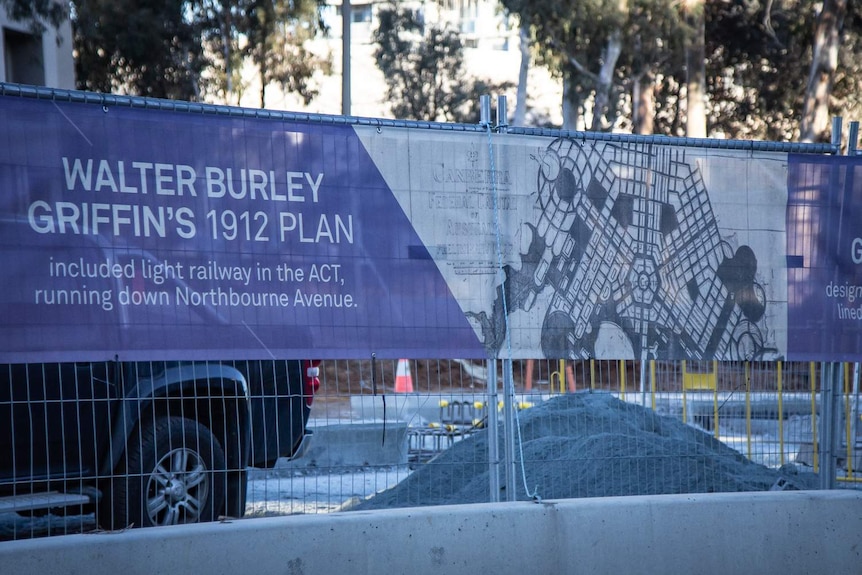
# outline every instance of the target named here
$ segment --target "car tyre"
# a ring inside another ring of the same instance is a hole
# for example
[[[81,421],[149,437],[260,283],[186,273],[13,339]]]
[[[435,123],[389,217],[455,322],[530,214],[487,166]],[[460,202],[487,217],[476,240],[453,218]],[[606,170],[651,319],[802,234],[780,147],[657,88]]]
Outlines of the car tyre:
[[[139,426],[138,432],[133,434],[128,445],[123,476],[114,478],[104,490],[99,512],[100,525],[105,529],[183,524],[214,520],[217,512],[223,507],[226,485],[226,460],[222,446],[206,427],[190,419],[179,417],[158,417],[152,423]]]

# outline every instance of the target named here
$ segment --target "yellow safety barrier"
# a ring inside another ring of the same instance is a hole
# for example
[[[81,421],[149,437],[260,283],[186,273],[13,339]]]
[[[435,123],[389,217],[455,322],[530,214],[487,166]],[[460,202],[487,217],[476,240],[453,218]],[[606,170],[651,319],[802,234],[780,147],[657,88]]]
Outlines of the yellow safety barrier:
[[[684,360],[682,362],[682,380],[684,389],[696,391],[711,390],[717,390],[717,361],[705,362],[696,362],[700,365],[694,370],[689,370],[690,364]],[[707,366],[705,371],[703,366]]]

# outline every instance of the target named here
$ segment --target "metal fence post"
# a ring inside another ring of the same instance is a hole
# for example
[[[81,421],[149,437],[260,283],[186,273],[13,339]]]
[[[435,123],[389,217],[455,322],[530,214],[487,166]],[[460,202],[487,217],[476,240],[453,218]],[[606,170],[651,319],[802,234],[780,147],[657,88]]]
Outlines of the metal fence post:
[[[491,102],[490,95],[484,94],[480,96],[480,125],[490,127],[491,123]]]
[[[497,99],[496,118],[497,125],[495,130],[499,133],[505,133],[508,131],[507,110],[507,100],[505,95],[498,95]]]
[[[852,121],[849,125],[848,140],[848,144],[847,155],[855,156],[859,154],[858,146],[859,128],[859,121]]]
[[[516,467],[517,463],[515,455],[517,426],[515,416],[513,370],[513,363],[511,359],[503,359],[504,406],[504,413],[505,453],[504,458],[506,474],[506,501],[516,501]]]
[[[837,484],[837,463],[842,451],[843,436],[842,432],[844,421],[843,399],[844,389],[845,372],[843,363],[833,362],[834,369],[832,391],[832,441],[831,445],[832,453],[832,459],[830,463],[832,488],[835,488]]]
[[[821,390],[820,429],[821,439],[819,449],[819,461],[820,465],[819,484],[821,489],[834,489],[836,484],[837,460],[837,441],[840,431],[838,426],[841,415],[840,396],[842,387],[843,373],[840,363],[834,362],[821,363]],[[833,117],[831,143],[834,148],[834,153],[839,155],[842,138],[843,119],[839,117]],[[833,167],[830,178],[831,187],[837,186],[837,167]]]
[[[859,463],[856,459],[856,442],[858,426],[860,414],[859,398],[860,392],[860,363],[856,361],[853,365],[853,370],[851,392],[851,406],[849,415],[850,419],[849,432],[849,436],[848,440],[850,444],[849,451],[852,464],[851,469],[855,470],[859,467]]]
[[[819,461],[820,465],[819,482],[820,489],[834,489],[836,484],[836,458],[837,454],[836,441],[839,435],[840,415],[841,415],[840,402],[841,397],[840,392],[843,379],[843,371],[840,363],[830,362],[821,365],[822,380],[821,395],[820,430],[821,440],[819,446]]]
[[[840,153],[840,148],[842,140],[843,118],[838,116],[832,118],[831,144],[834,148],[834,153]]]
[[[487,367],[487,400],[486,405],[488,444],[489,482],[489,502],[495,503],[500,501],[500,478],[499,471],[500,463],[499,459],[497,406],[498,402],[497,359],[488,359],[486,363]]]

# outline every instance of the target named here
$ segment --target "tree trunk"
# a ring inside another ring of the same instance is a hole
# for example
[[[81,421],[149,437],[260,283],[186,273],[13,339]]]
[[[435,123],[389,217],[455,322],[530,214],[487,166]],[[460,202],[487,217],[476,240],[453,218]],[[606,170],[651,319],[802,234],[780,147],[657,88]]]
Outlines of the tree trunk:
[[[225,101],[230,103],[233,92],[232,48],[231,44],[232,36],[232,26],[231,5],[227,1],[221,8],[223,12],[224,20],[222,28],[223,54],[225,65]]]
[[[573,84],[574,80],[572,75],[576,73],[571,71],[565,71],[563,79],[563,87],[562,108],[563,124],[562,128],[565,130],[578,130],[579,114],[580,103],[575,89]]]
[[[618,59],[622,50],[622,46],[621,33],[620,29],[615,29],[608,38],[605,52],[605,56],[598,77],[595,92],[595,100],[591,125],[591,130],[596,131],[602,130],[603,126],[602,120],[607,112],[613,80],[614,73]]]
[[[269,77],[266,62],[266,54],[261,54],[261,56],[258,64],[260,84],[260,108],[265,109],[265,94],[266,86]]]
[[[633,133],[641,135],[652,135],[654,132],[655,110],[655,75],[650,71],[646,71],[635,78],[633,85],[632,101],[634,104]]]
[[[527,89],[528,75],[530,64],[530,48],[529,43],[530,39],[529,24],[522,18],[519,37],[520,55],[521,56],[515,110],[513,118],[513,125],[519,126],[523,126],[525,122],[526,116]]]
[[[813,56],[809,76],[804,95],[802,115],[800,125],[800,139],[804,142],[811,142],[823,138],[829,128],[829,101],[832,90],[834,76],[837,69],[840,40],[840,33],[846,11],[847,0],[824,0],[822,8],[817,20],[813,45]]]
[[[705,138],[707,134],[705,101],[706,97],[705,50],[705,27],[704,0],[687,0],[686,15],[686,20],[690,28],[686,41],[685,53],[687,77],[686,104],[686,136],[696,138]]]

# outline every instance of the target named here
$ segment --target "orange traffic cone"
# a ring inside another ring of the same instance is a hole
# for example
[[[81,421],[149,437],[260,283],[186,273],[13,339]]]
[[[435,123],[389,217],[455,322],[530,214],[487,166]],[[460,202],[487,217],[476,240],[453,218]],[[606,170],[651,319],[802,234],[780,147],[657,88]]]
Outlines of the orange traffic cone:
[[[409,361],[405,359],[398,360],[395,383],[395,393],[413,393],[413,388],[412,377],[410,372]]]

